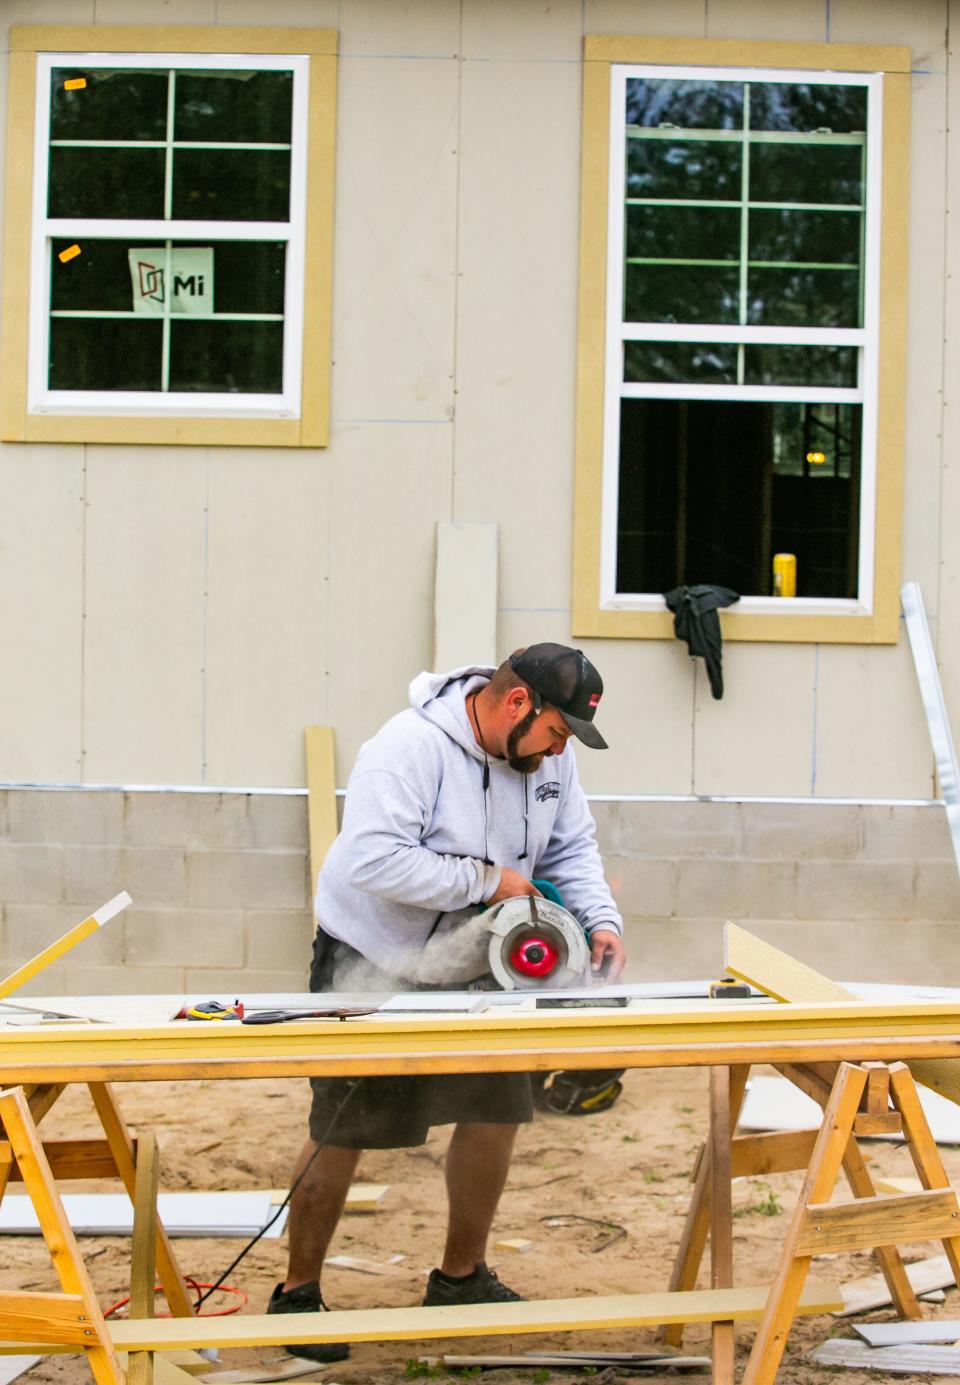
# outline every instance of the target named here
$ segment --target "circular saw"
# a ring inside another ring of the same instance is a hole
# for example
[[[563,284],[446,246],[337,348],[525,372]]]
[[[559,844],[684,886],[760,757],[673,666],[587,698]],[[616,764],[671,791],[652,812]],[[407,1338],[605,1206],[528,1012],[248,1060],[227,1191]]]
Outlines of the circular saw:
[[[504,990],[568,987],[582,985],[589,969],[590,950],[582,927],[568,910],[544,897],[525,895],[506,899],[492,907],[484,917],[489,933],[489,962],[492,975]]]

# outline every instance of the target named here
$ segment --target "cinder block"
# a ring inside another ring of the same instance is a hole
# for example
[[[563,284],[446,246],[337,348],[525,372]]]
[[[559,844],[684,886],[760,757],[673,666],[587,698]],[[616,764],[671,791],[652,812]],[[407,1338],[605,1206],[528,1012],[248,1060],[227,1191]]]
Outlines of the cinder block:
[[[157,967],[133,971],[128,967],[86,967],[77,965],[68,967],[65,982],[59,993],[73,995],[145,995],[168,994],[186,998],[183,968]]]
[[[807,859],[853,859],[859,855],[861,844],[861,819],[859,805],[746,803],[742,805],[743,835],[743,856],[750,858],[794,860]]]
[[[167,846],[213,850],[248,846],[247,796],[242,794],[136,792],[125,795],[124,807],[123,840],[127,845],[153,848]]]
[[[0,972],[8,971],[34,956],[86,917],[84,910],[73,904],[47,904],[7,903],[4,907],[2,930],[2,964]],[[102,934],[113,928],[117,928],[122,950],[115,956],[122,960],[123,918],[122,914],[98,931]],[[78,949],[86,949],[95,945],[97,938],[92,936],[78,945]]]
[[[606,878],[622,915],[639,917],[650,916],[670,917],[675,911],[677,863],[670,861],[654,861],[636,857],[608,856],[604,862]]]
[[[719,919],[758,917],[792,917],[796,912],[796,866],[791,862],[718,861],[712,860],[679,860],[677,866],[676,915],[681,918]]]
[[[629,919],[625,920],[624,943],[628,958],[624,981],[634,982],[682,979],[717,979],[723,971],[722,923],[709,920],[689,920],[665,918]]]
[[[61,848],[49,845],[0,842],[0,898],[10,902],[56,903],[64,899],[64,856]]]
[[[307,984],[313,940],[313,923],[310,911],[268,912],[251,911],[243,915],[246,943],[246,965],[254,982],[263,973],[270,970],[299,971],[303,987]]]
[[[53,964],[26,983],[16,994],[24,996],[57,996],[67,995],[72,993],[67,983],[68,976],[67,963],[62,960]]]
[[[51,843],[63,845],[78,844],[117,845],[121,841],[123,816],[123,793],[104,790],[11,790],[8,799],[8,835],[14,841]]]
[[[138,906],[179,905],[185,903],[185,852],[174,848],[77,847],[64,848],[64,895],[66,899],[79,902],[90,911],[122,890],[127,890]]]
[[[622,804],[616,801],[592,801],[589,806],[597,826],[597,839],[601,852],[605,857],[608,853],[617,854],[620,848],[620,829]]]
[[[247,797],[248,840],[251,847],[262,849],[277,848],[306,851],[308,847],[308,816],[307,799],[305,795],[272,795],[254,794]]]
[[[248,970],[199,969],[188,969],[186,976],[186,991],[192,999],[206,995],[219,997],[228,994],[239,996],[253,992],[265,992],[306,993],[307,985],[302,971],[271,971],[252,976]]]
[[[931,922],[906,923],[896,920],[859,920],[828,923],[806,919],[753,925],[749,928],[773,944],[842,984],[854,984],[858,981],[874,981],[924,985],[960,986],[960,961],[954,924]]]
[[[188,906],[202,908],[305,909],[308,902],[308,873],[306,857],[303,852],[264,851],[258,852],[188,852],[186,858]]]
[[[731,859],[744,855],[741,805],[734,803],[715,803],[684,800],[651,802],[625,802],[620,804],[620,854],[654,858],[690,857]]]
[[[797,867],[797,891],[795,916],[806,919],[907,919],[912,915],[914,867],[910,863],[888,864],[800,862]]]
[[[925,862],[916,866],[915,889],[913,918],[921,920],[951,919],[960,923],[960,879],[955,861],[941,863]]]
[[[244,916],[240,910],[157,909],[153,910],[132,909],[128,912],[126,959],[128,966],[136,968],[215,966],[221,964],[229,969],[243,967],[245,938]]]
[[[8,819],[8,798],[10,790],[0,790],[0,839],[5,839],[9,836]]]
[[[924,806],[865,806],[860,809],[863,826],[862,857],[869,860],[888,861],[904,860],[917,861],[955,861],[945,810],[939,805]]]

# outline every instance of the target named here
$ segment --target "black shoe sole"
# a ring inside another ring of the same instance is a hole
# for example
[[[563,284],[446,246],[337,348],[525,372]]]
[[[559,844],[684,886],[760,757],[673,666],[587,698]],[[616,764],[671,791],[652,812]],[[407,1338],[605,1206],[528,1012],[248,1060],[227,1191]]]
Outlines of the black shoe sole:
[[[318,1343],[314,1344],[287,1345],[285,1349],[292,1355],[322,1364],[329,1364],[345,1360],[350,1356],[350,1348],[348,1343],[335,1343],[327,1344]]]

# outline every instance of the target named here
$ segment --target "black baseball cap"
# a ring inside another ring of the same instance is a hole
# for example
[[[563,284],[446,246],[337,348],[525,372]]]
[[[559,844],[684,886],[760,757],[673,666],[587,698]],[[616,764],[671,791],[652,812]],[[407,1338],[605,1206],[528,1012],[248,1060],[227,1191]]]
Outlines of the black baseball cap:
[[[533,645],[510,656],[509,662],[515,674],[526,683],[547,702],[556,708],[577,738],[591,749],[607,749],[608,745],[592,722],[603,692],[603,682],[597,670],[580,650],[550,642]]]

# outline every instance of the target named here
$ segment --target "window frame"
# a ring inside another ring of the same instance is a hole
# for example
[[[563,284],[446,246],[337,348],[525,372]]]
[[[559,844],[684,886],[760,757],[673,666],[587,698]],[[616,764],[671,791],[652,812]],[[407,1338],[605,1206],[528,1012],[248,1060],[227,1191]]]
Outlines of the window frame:
[[[863,428],[859,599],[746,597],[721,615],[726,639],[884,643],[897,640],[903,457],[906,261],[907,129],[910,59],[909,49],[844,45],[747,42],[728,40],[663,40],[608,36],[585,39],[573,596],[572,629],[578,637],[673,638],[672,619],[661,596],[616,594],[615,575],[620,401],[628,395],[729,399],[839,398],[840,392],[804,388],[697,385],[624,385],[619,367],[623,341],[631,339],[788,342],[857,343],[862,352]],[[623,271],[607,272],[623,255],[623,91],[629,69],[657,67],[659,75],[715,75],[740,80],[868,80],[875,138],[869,139],[866,205],[879,200],[879,217],[867,216],[863,327],[855,329],[814,329],[668,324],[634,334],[623,325],[619,295]]]
[[[119,28],[41,26],[11,30],[4,262],[4,315],[0,362],[0,438],[6,441],[100,442],[215,445],[326,446],[329,434],[331,280],[337,34],[331,29]],[[46,179],[35,176],[47,155],[47,114],[40,106],[50,88],[43,75],[53,66],[101,63],[113,55],[123,55],[118,65],[149,67],[157,64],[273,68],[290,64],[294,72],[294,130],[289,223],[210,221],[173,223],[191,241],[284,239],[288,246],[284,310],[284,393],[273,395],[136,392],[50,391],[46,383],[49,320],[49,241],[67,229],[75,238],[158,238],[157,224],[138,220],[51,219],[46,216]]]

